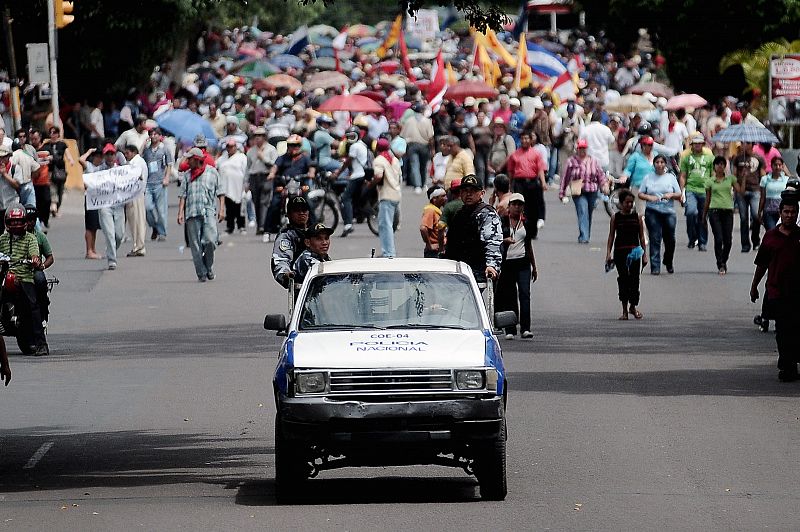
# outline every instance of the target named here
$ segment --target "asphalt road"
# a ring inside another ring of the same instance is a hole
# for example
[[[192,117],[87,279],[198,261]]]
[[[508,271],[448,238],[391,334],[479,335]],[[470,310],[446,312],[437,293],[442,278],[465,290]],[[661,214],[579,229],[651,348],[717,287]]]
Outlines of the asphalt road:
[[[759,333],[751,321],[758,308],[747,301],[753,256],[734,252],[726,278],[716,275],[713,254],[687,250],[681,215],[674,275],[642,278],[642,321],[617,322],[616,276],[602,273],[608,218],[599,208],[590,246],[578,246],[573,206],[563,206],[549,193],[547,224],[535,246],[541,278],[534,286],[534,339],[502,342],[509,372],[509,496],[504,503],[481,503],[475,480],[461,471],[439,467],[348,469],[326,472],[312,482],[307,503],[299,507],[277,506],[274,499],[273,405],[270,382],[279,339],[261,329],[263,314],[285,310],[285,294],[267,273],[269,250],[255,235],[226,237],[217,257],[217,280],[200,285],[195,279],[188,250],[181,252],[174,222],[168,242],[148,244],[146,258],[121,258],[117,272],[104,271],[104,261],[84,261],[81,198],[73,193],[50,233],[58,258],[52,272],[62,280],[53,295],[49,358],[22,358],[10,338],[13,382],[0,392],[0,530],[315,529],[337,530],[606,529],[797,530],[800,384],[777,383],[774,335]],[[402,256],[422,256],[417,228],[422,198],[406,192],[398,248]],[[334,238],[333,257],[368,256],[378,242],[362,224],[348,239]]]

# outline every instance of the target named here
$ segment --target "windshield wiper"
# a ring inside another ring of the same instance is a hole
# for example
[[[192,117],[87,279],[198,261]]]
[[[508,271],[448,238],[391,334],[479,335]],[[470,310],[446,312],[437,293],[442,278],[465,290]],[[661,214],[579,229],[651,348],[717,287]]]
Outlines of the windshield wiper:
[[[312,325],[306,325],[303,329],[318,329],[341,330],[371,329],[372,330],[382,330],[385,328],[371,324],[362,324],[358,325],[354,324],[347,325],[341,324],[314,324]]]
[[[458,325],[444,325],[422,324],[409,324],[390,325],[385,327],[385,329],[447,329],[466,330],[466,328],[462,326]]]

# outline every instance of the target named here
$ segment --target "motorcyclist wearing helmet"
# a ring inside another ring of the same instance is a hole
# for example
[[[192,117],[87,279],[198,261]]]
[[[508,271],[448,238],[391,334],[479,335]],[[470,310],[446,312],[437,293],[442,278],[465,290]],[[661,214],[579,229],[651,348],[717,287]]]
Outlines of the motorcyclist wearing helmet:
[[[314,132],[312,138],[312,144],[315,154],[317,166],[321,171],[337,171],[341,166],[341,161],[333,159],[331,155],[332,151],[338,148],[339,142],[330,133],[330,128],[334,122],[333,119],[326,115],[320,115],[316,120],[317,128]]]
[[[265,230],[266,234],[277,234],[279,230],[280,207],[281,197],[280,193],[275,191],[275,187],[277,178],[285,178],[306,175],[308,179],[303,184],[309,184],[314,178],[316,170],[312,161],[302,150],[302,138],[296,134],[291,134],[286,141],[287,152],[277,158],[269,173],[267,180],[273,182],[273,195],[268,210]]]
[[[360,197],[366,177],[366,168],[369,162],[369,148],[363,139],[366,134],[366,129],[352,126],[344,133],[347,145],[347,155],[341,168],[333,173],[333,178],[337,180],[343,172],[347,171],[348,183],[342,197],[342,212],[344,227],[341,237],[346,237],[353,232],[353,200]]]
[[[293,277],[292,269],[296,260],[305,249],[304,238],[308,224],[310,208],[307,201],[302,195],[291,199],[287,206],[287,215],[289,222],[287,226],[283,228],[276,238],[273,250],[271,265],[273,276],[277,282],[285,288],[289,289],[289,279]]]
[[[29,350],[35,355],[40,356],[49,354],[43,330],[42,321],[34,284],[34,272],[41,266],[39,246],[36,237],[27,231],[26,210],[21,204],[14,204],[6,211],[4,220],[7,231],[0,236],[0,253],[10,256],[12,264],[10,270],[14,275],[20,289],[16,291],[17,297],[15,303],[20,309],[22,315],[29,317],[25,321],[30,333],[28,337],[31,343]],[[20,263],[22,261],[30,261],[29,265]]]
[[[47,322],[49,318],[49,301],[47,280],[44,270],[53,265],[54,259],[52,248],[47,237],[37,226],[37,210],[35,206],[30,205],[26,205],[27,231],[35,236],[38,244],[41,258],[43,259],[39,268],[34,271],[34,285],[36,289],[37,297],[43,324]]]

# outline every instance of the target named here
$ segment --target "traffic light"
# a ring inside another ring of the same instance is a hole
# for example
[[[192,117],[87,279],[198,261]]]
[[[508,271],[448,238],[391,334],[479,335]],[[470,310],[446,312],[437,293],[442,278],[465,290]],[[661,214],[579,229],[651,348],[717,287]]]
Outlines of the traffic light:
[[[72,1],[60,0],[54,0],[55,22],[56,27],[60,29],[73,22],[75,17],[71,13],[73,12],[74,4]]]

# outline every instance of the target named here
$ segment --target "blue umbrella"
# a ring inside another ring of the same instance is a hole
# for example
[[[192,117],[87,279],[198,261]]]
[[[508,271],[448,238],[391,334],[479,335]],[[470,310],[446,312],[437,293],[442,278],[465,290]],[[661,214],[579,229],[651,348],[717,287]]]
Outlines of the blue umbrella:
[[[358,39],[355,43],[357,47],[360,47],[367,44],[373,44],[371,43],[381,42],[381,40],[375,37],[365,37]]]
[[[302,59],[294,55],[286,54],[282,54],[274,57],[269,60],[274,65],[283,70],[290,68],[302,69],[306,66]]]
[[[778,138],[767,129],[759,126],[747,124],[736,124],[728,127],[717,133],[711,141],[723,143],[740,142],[765,143],[774,144],[780,142]]]
[[[171,132],[178,140],[188,143],[192,143],[197,135],[201,134],[205,136],[211,146],[215,146],[217,137],[214,130],[209,122],[199,115],[188,110],[184,109],[177,109],[164,112],[155,119],[161,129]]]
[[[316,44],[322,46],[330,46],[332,43],[332,39],[329,37],[321,35],[312,35],[308,37],[312,44]]]
[[[315,57],[334,57],[334,49],[331,47],[323,47],[316,51],[315,55],[317,56]]]

